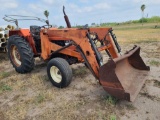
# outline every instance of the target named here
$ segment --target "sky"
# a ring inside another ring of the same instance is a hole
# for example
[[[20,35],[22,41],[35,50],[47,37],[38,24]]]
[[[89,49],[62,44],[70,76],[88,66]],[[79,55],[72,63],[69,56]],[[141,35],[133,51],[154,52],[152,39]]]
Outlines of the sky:
[[[142,15],[141,9],[140,8],[142,4],[146,4],[146,8],[144,12],[144,16],[147,17],[156,16],[160,16],[160,0],[0,0],[1,5],[0,10],[0,26],[3,27],[9,24],[16,26],[12,23],[9,23],[3,20],[4,15],[17,15],[34,16],[46,19],[43,13],[46,10],[50,11],[49,12],[49,20],[52,25],[62,26],[66,26],[64,19],[64,16],[62,10],[64,4],[65,8],[65,9],[68,16],[72,25],[83,25],[87,24],[91,25],[91,23],[96,23],[98,24],[108,22],[121,22],[125,21],[132,20],[140,19]],[[31,25],[44,25],[46,24],[38,21],[19,21],[19,27],[23,28],[23,27],[27,28]]]

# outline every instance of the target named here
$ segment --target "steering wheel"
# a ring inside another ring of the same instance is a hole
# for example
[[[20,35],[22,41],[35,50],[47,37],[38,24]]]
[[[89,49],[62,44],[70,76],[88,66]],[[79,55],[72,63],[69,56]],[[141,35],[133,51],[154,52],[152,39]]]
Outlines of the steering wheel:
[[[49,28],[53,27],[51,26],[53,25],[44,25],[40,27],[42,28],[46,28],[46,26]]]

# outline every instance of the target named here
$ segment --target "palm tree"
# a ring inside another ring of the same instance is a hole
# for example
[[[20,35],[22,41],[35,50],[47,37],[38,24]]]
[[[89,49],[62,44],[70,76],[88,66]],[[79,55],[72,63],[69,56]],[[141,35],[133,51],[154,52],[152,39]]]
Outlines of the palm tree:
[[[44,14],[47,19],[46,22],[49,28],[49,22],[48,18],[49,14],[48,10],[46,10],[45,9]]]
[[[45,9],[44,14],[46,17],[48,21],[48,19],[49,13],[47,9],[46,11]]]
[[[144,15],[144,11],[146,7],[144,3],[143,5],[141,5],[142,17],[142,27],[143,25],[143,21]]]

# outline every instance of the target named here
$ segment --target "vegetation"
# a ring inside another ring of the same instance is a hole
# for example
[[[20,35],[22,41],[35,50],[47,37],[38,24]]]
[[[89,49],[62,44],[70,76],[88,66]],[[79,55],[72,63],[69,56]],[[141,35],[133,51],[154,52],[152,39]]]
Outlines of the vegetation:
[[[155,60],[151,60],[150,63],[150,65],[157,66],[159,66],[160,64],[160,62]]]
[[[154,16],[150,18],[148,18],[142,18],[139,20],[134,20],[131,22],[136,23],[141,23],[142,21],[142,19],[143,19],[143,22],[150,23],[156,23],[160,22],[160,17],[158,16]]]
[[[159,101],[160,99],[160,98],[158,98],[155,96],[151,95],[147,92],[142,92],[144,93],[140,93],[141,96],[146,97],[149,99],[154,100],[152,101],[156,100]]]
[[[116,105],[116,104],[118,100],[119,99],[117,99],[114,97],[109,95],[105,97],[105,99],[107,103],[112,105]]]
[[[0,93],[2,93],[4,91],[11,91],[13,89],[11,87],[3,83],[1,83],[0,86]]]
[[[159,87],[160,89],[160,81],[156,80],[154,80],[154,86]]]
[[[38,94],[40,95],[36,96],[36,101],[34,102],[38,103],[42,103],[43,102],[45,98],[43,94]]]
[[[132,105],[134,104],[126,104],[126,108],[129,110],[135,110],[136,108]]]
[[[10,76],[11,73],[9,72],[1,72],[0,75],[0,79],[2,79]]]
[[[110,115],[109,120],[116,120],[116,116],[114,115]]]
[[[64,26],[60,26],[57,28],[62,29],[64,28]]]
[[[84,77],[87,73],[87,68],[85,67],[80,67],[77,69],[73,69],[73,75],[79,77]]]
[[[138,20],[130,20],[125,22],[119,23],[115,22],[109,23],[103,23],[102,22],[101,27],[109,26],[113,26],[124,25],[133,24],[142,23],[143,20],[143,23],[157,23],[155,24],[160,23],[160,16],[154,16],[150,18],[142,18]]]
[[[144,15],[144,11],[146,7],[144,3],[143,5],[141,5],[142,17],[142,27],[143,25],[143,21]]]
[[[145,23],[155,23],[155,27],[156,25],[157,27],[160,22],[160,16],[153,16],[149,18],[147,18],[143,17],[137,20],[131,20],[123,22],[118,23],[120,22],[108,22],[99,24],[93,23],[92,23],[90,27],[107,27],[105,26],[109,27],[107,26],[113,26],[111,27],[116,26],[123,25],[138,24],[142,24],[143,21],[143,25]],[[72,26],[73,28],[77,27],[75,28],[82,28],[85,26],[83,25],[75,25],[77,26]],[[64,28],[64,26],[60,26],[57,28],[61,28],[59,29]]]
[[[44,12],[45,17],[48,19],[49,13],[46,9]]]
[[[44,12],[45,17],[47,18],[46,22],[49,28],[49,18],[48,20],[49,13],[46,9]]]

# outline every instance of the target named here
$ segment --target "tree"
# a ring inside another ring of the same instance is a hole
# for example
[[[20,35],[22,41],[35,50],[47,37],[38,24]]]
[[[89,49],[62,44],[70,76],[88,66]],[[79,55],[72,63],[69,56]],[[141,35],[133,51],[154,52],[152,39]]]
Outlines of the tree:
[[[46,10],[45,9],[44,14],[47,19],[46,22],[49,28],[49,22],[48,18],[49,14],[48,10]]]
[[[48,19],[49,13],[46,9],[44,12],[44,14],[48,21]]]
[[[65,27],[64,26],[60,26],[57,28],[61,29]]]
[[[91,26],[95,26],[97,24],[93,23],[92,22]]]
[[[144,15],[144,11],[146,7],[144,3],[143,5],[141,5],[142,17],[142,27],[143,25],[143,21]]]

